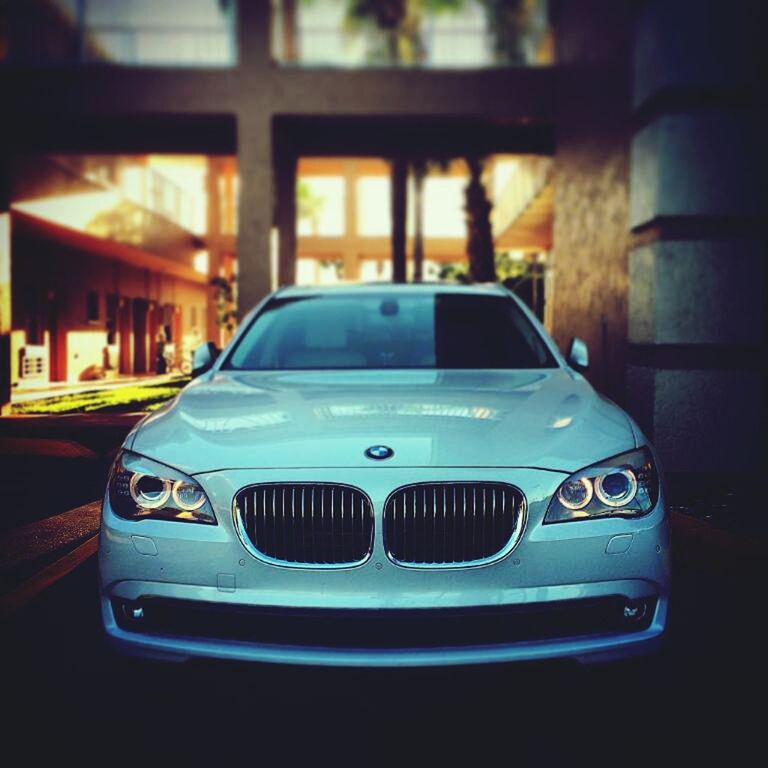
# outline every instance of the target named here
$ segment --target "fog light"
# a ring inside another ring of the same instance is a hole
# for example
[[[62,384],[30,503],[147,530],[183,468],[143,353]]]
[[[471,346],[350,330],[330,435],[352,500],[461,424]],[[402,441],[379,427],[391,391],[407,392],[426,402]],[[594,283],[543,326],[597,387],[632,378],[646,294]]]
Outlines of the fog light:
[[[647,604],[643,601],[633,601],[625,604],[623,611],[624,618],[630,621],[638,621],[644,618],[647,612]]]

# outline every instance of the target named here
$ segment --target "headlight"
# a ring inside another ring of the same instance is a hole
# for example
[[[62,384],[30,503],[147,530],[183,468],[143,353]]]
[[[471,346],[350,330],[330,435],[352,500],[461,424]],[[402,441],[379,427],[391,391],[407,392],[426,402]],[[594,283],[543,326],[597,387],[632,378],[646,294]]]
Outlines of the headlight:
[[[606,460],[577,472],[562,483],[553,497],[545,516],[544,523],[551,523],[610,516],[631,517],[645,515],[653,509],[658,499],[659,487],[658,475],[649,450],[642,448]]]
[[[167,466],[130,452],[122,452],[114,462],[110,475],[108,489],[111,507],[118,516],[128,519],[137,520],[147,518],[216,524],[216,520],[209,502],[202,488],[191,478]]]

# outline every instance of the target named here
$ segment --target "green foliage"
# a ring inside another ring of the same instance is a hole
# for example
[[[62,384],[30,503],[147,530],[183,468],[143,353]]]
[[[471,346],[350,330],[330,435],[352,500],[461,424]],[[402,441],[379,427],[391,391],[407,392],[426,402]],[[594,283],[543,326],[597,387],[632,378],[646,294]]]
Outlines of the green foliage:
[[[444,14],[459,13],[467,7],[469,0],[347,0],[344,27],[351,34],[368,31],[376,35],[378,44],[371,47],[371,63],[384,63],[417,64],[423,60],[425,52],[422,36],[423,18]],[[524,64],[526,60],[523,41],[536,33],[535,20],[541,0],[475,0],[485,9],[488,30],[493,40],[496,61],[503,64]],[[299,0],[304,5],[310,6],[316,0]]]
[[[495,257],[496,268],[498,280],[502,282],[510,278],[522,278],[531,277],[534,273],[534,265],[530,262],[519,259],[513,259],[508,252],[498,252]]]
[[[372,62],[417,64],[425,58],[425,49],[422,37],[422,20],[425,15],[433,16],[445,12],[457,12],[464,6],[466,0],[348,0],[345,18],[345,27],[351,34],[368,28],[378,34],[380,46],[372,51]]]
[[[66,414],[75,413],[151,411],[158,408],[170,399],[176,396],[181,388],[189,382],[189,378],[181,377],[162,384],[148,385],[134,385],[94,391],[87,391],[74,394],[69,394],[14,404],[11,411],[15,414]]]
[[[441,265],[438,275],[438,280],[452,281],[460,283],[467,284],[471,282],[469,274],[469,268],[468,263],[446,263]]]
[[[531,0],[479,0],[486,9],[488,29],[493,35],[496,59],[506,64],[519,64],[526,63],[522,43],[529,26],[531,13],[536,3]]]
[[[332,267],[335,271],[337,279],[341,280],[344,279],[344,259],[321,259],[320,264],[322,268],[327,269]]]
[[[296,205],[298,218],[303,219],[314,219],[320,212],[325,204],[326,200],[323,196],[317,195],[312,192],[309,184],[304,180],[299,180],[296,186]]]
[[[497,278],[500,283],[509,280],[516,281],[533,277],[534,273],[534,267],[531,263],[518,259],[513,259],[508,252],[496,252],[494,258]],[[451,280],[463,283],[470,283],[469,265],[466,261],[462,263],[450,263],[442,265],[439,274],[439,280]]]
[[[348,0],[346,18],[364,21],[375,20],[380,27],[387,28],[401,24],[404,18],[409,14],[426,15],[436,15],[446,12],[454,12],[461,11],[467,0]]]
[[[149,213],[128,200],[123,200],[108,210],[102,211],[91,218],[86,224],[85,229],[88,234],[101,238],[114,240],[118,242],[134,245],[141,245],[145,236],[148,225]]]
[[[217,314],[216,319],[217,326],[225,329],[230,332],[234,331],[236,324],[236,300],[235,296],[236,280],[234,275],[227,279],[221,276],[216,276],[210,280],[210,285],[216,289],[214,298],[215,298]]]

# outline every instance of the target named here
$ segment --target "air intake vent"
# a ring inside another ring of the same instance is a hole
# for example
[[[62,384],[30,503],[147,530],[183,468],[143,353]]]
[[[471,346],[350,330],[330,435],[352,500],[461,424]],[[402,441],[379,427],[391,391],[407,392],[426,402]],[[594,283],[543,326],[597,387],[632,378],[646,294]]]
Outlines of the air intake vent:
[[[513,547],[522,533],[525,517],[525,501],[522,492],[513,486],[500,483],[450,483],[428,483],[405,486],[394,491],[387,500],[384,513],[384,542],[389,557],[397,563],[418,566],[454,566],[487,562],[503,555]]]
[[[340,484],[281,483],[256,485],[243,489],[236,496],[236,521],[241,537],[248,548],[254,550],[264,558],[287,565],[321,567],[346,566],[362,563],[371,553],[373,534],[373,513],[370,500],[361,490]]]

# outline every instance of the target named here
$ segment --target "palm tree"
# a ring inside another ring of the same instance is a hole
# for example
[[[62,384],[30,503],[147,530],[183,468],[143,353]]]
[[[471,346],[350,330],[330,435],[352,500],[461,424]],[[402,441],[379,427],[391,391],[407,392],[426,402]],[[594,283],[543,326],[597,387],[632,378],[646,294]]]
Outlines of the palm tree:
[[[305,219],[309,221],[311,226],[313,235],[317,234],[319,216],[325,203],[325,198],[319,195],[314,194],[309,186],[305,181],[299,180],[296,186],[296,210],[298,219]]]
[[[526,44],[538,48],[546,36],[546,14],[542,14],[542,0],[480,0],[485,9],[487,27],[494,40],[494,50],[496,61],[503,64],[527,64]]]
[[[418,64],[424,62],[426,51],[422,37],[422,23],[425,15],[434,15],[445,12],[460,10],[466,0],[349,0],[346,15],[346,27],[353,32],[371,26],[385,38],[385,48],[382,57],[389,64]]]
[[[403,155],[392,158],[391,165],[391,205],[392,227],[391,233],[392,250],[393,282],[401,283],[406,281],[406,253],[407,189],[408,161]]]
[[[414,282],[420,282],[423,278],[424,245],[423,240],[423,183],[427,173],[428,163],[424,158],[418,158],[411,161],[411,170],[414,182],[414,238],[413,253],[414,265],[413,278]]]
[[[496,282],[495,254],[490,217],[492,207],[482,181],[483,161],[477,157],[465,157],[470,173],[470,179],[465,190],[465,207],[468,233],[467,252],[469,258],[470,278],[475,282]]]

